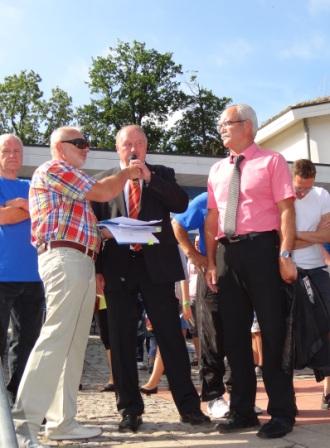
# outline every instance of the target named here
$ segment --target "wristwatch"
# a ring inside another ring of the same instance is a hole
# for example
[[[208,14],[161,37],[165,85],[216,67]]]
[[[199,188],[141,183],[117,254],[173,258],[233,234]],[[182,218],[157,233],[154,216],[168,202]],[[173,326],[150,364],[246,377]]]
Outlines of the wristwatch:
[[[284,250],[280,252],[279,257],[281,257],[287,259],[292,257],[292,253],[291,252],[287,250]]]

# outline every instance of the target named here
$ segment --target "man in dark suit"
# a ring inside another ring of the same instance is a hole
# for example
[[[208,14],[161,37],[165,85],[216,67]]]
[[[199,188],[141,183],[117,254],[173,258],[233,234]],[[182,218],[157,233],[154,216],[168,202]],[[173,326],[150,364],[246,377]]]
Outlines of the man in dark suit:
[[[178,304],[174,290],[174,283],[184,278],[183,268],[181,263],[176,240],[171,227],[170,212],[183,212],[188,204],[188,197],[176,182],[173,169],[158,165],[150,165],[145,162],[147,147],[147,139],[141,127],[130,124],[119,131],[116,138],[116,147],[120,161],[121,169],[133,164],[138,166],[142,173],[142,180],[135,182],[135,187],[140,188],[141,192],[135,216],[131,200],[133,186],[128,181],[123,192],[111,202],[103,204],[95,204],[94,210],[98,220],[119,216],[128,216],[144,220],[162,220],[162,231],[156,234],[160,244],[139,246],[118,245],[110,234],[104,234],[105,238],[97,263],[97,282],[100,288],[105,284],[104,290],[109,309],[109,326],[112,356],[113,375],[117,394],[117,407],[122,416],[119,426],[119,431],[136,431],[142,422],[141,416],[144,410],[144,404],[139,390],[136,360],[137,324],[137,295],[141,293],[148,316],[151,320],[163,359],[171,391],[182,421],[193,424],[201,424],[210,421],[200,410],[200,400],[191,380],[189,358],[180,327]]]

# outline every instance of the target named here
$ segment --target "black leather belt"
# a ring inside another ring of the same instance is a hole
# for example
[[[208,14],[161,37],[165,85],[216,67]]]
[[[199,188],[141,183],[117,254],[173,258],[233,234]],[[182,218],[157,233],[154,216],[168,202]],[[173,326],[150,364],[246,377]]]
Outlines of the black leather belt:
[[[65,247],[74,249],[79,251],[83,253],[92,258],[93,261],[95,261],[97,256],[96,252],[78,243],[69,241],[49,241],[51,242],[44,243],[37,247],[37,251],[38,255],[39,255],[45,252],[50,249],[55,248]]]
[[[236,235],[230,238],[224,237],[220,238],[219,241],[221,244],[226,245],[237,243],[241,241],[250,240],[252,240],[258,237],[267,235],[277,233],[276,229],[271,231],[257,232],[252,232],[245,234],[240,235]]]

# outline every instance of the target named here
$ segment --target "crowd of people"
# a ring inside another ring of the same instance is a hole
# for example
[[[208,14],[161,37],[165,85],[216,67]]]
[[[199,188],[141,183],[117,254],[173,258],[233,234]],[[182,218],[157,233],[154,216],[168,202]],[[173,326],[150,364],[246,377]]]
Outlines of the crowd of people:
[[[78,440],[101,435],[101,428],[83,425],[76,420],[78,393],[88,336],[97,297],[97,314],[111,372],[103,391],[115,392],[120,421],[117,429],[122,432],[137,432],[143,423],[144,403],[142,394],[156,393],[159,379],[164,370],[181,422],[199,426],[210,425],[212,418],[223,418],[216,426],[220,434],[257,428],[257,437],[278,439],[293,430],[297,413],[292,371],[283,370],[282,361],[286,333],[287,299],[284,285],[294,284],[301,268],[318,290],[330,317],[330,280],[324,243],[330,242],[330,195],[326,190],[314,186],[316,171],[312,162],[302,159],[294,162],[292,174],[282,154],[260,148],[254,141],[258,126],[256,113],[249,105],[240,104],[227,107],[219,118],[218,129],[229,156],[215,163],[209,173],[207,191],[190,202],[186,192],[176,183],[174,169],[146,162],[148,139],[140,125],[126,125],[116,135],[118,168],[103,172],[94,178],[82,171],[90,145],[79,127],[65,126],[54,130],[50,139],[51,159],[36,169],[31,182],[17,178],[22,164],[23,148],[21,140],[13,134],[0,135],[0,244],[2,255],[0,263],[0,357],[5,353],[9,320],[12,327],[9,349],[9,378],[7,386],[19,448],[42,448],[37,436],[41,425],[45,421],[45,435],[51,440]],[[109,230],[97,225],[99,221],[120,217],[162,222],[157,244],[118,244]],[[140,388],[136,353],[141,302],[157,345],[151,379]],[[191,367],[180,316],[180,309],[191,330],[199,365],[201,388],[199,395],[191,379]],[[267,395],[269,420],[260,427],[256,406],[256,365],[261,367]],[[323,409],[330,409],[330,380],[325,376],[322,403]],[[188,233],[193,230],[198,232],[198,242],[194,243]],[[258,339],[250,333],[257,320]],[[207,402],[207,416],[201,411],[201,401]],[[181,289],[181,302],[175,288],[179,284]],[[223,398],[227,389],[230,400]]]

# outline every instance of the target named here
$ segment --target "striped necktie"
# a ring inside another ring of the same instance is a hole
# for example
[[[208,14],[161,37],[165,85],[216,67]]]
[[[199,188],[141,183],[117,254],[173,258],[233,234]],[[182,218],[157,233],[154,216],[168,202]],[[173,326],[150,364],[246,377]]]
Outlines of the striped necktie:
[[[236,159],[234,165],[233,171],[229,186],[228,193],[226,210],[224,220],[224,232],[227,238],[230,238],[235,235],[236,229],[236,220],[240,189],[240,180],[241,174],[239,165],[244,158],[244,155],[239,155]]]
[[[140,208],[141,189],[139,181],[130,180],[129,183],[129,217],[135,219],[137,219],[139,214]]]
[[[137,219],[139,214],[140,208],[141,193],[141,189],[140,182],[137,180],[130,180],[129,183],[129,198],[128,196],[129,202],[129,217],[135,219]],[[143,245],[139,244],[132,244],[131,246],[132,250],[137,251],[141,250]]]

